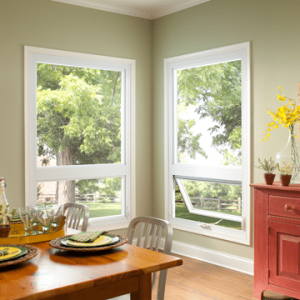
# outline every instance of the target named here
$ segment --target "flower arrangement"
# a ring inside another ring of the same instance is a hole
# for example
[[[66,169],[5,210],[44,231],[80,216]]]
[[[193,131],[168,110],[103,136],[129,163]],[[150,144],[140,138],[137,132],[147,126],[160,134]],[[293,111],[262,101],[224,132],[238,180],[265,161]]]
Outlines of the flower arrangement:
[[[270,131],[279,127],[279,125],[289,129],[289,137],[288,142],[282,151],[276,155],[276,160],[279,164],[278,169],[281,175],[285,174],[288,175],[292,175],[292,182],[296,181],[299,173],[300,175],[300,160],[299,151],[297,145],[297,136],[295,133],[295,124],[299,122],[300,118],[300,106],[296,105],[296,101],[282,94],[282,90],[279,85],[279,94],[277,95],[277,99],[281,104],[278,108],[276,112],[270,111],[272,110],[267,110],[267,114],[270,114],[273,119],[274,120],[267,125],[265,123],[266,129],[264,132],[265,136],[261,141],[269,141]]]
[[[276,112],[269,110],[266,112],[271,115],[273,119],[274,120],[267,125],[266,124],[264,125],[268,128],[264,131],[265,135],[265,137],[261,140],[264,141],[269,141],[270,131],[277,128],[281,125],[286,128],[288,128],[291,132],[292,136],[298,137],[294,134],[294,126],[300,119],[300,106],[296,104],[295,100],[287,97],[285,95],[281,95],[282,90],[280,86],[277,88],[279,89],[279,93],[277,96],[277,100],[281,102],[285,102],[287,101],[288,103],[283,105],[278,108]]]
[[[282,165],[280,168],[278,164],[278,170],[281,176],[282,175],[291,175],[292,171],[292,167],[291,163],[283,163],[283,167]]]

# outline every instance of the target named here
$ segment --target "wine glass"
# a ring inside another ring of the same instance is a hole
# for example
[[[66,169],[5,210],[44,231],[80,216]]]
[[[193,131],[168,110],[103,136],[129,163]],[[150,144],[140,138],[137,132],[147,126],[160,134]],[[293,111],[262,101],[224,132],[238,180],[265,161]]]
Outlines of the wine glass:
[[[20,218],[23,224],[25,231],[25,236],[26,236],[30,235],[32,230],[33,220],[30,216],[27,208],[19,208],[19,210]]]
[[[59,225],[64,214],[63,205],[59,205],[54,207],[53,208],[53,215],[52,228],[53,226],[55,230]]]
[[[37,213],[37,215],[39,222],[41,225],[44,234],[45,233],[49,233],[50,231],[51,226],[53,219],[53,214],[50,213],[50,210],[46,209],[43,211],[39,210]]]

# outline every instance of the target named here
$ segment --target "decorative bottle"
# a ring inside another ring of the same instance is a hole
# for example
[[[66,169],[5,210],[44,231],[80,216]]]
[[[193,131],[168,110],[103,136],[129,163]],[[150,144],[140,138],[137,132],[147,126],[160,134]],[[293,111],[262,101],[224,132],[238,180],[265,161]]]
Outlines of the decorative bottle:
[[[1,177],[0,178],[0,209],[0,213],[4,214],[8,208],[9,205],[6,197],[5,192],[6,183],[5,178]],[[2,205],[2,209],[1,207]]]
[[[297,128],[296,129],[294,125],[291,125],[289,129],[289,134],[288,141],[286,145],[283,150],[279,152],[276,156],[276,160],[279,165],[282,174],[286,174],[284,175],[291,174],[292,176],[291,183],[299,183],[300,181],[300,165],[299,140],[299,136]]]

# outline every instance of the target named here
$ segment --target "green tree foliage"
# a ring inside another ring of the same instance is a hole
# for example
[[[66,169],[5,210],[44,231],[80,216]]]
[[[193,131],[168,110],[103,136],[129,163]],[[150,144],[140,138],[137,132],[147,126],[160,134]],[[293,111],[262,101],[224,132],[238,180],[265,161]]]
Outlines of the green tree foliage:
[[[181,70],[177,71],[178,87],[178,103],[182,111],[182,106],[193,106],[200,119],[206,117],[210,117],[214,124],[208,129],[212,136],[212,147],[214,147],[223,155],[224,159],[223,163],[227,165],[241,165],[241,61],[233,61],[231,62],[223,63]],[[201,134],[193,135],[191,129],[195,123],[191,124],[189,120],[180,120],[178,121],[179,132],[178,136],[179,150],[188,152],[194,155],[198,153],[205,157],[207,155],[200,146],[201,142]]]
[[[186,116],[191,109],[201,119],[209,118],[212,122],[208,130],[212,137],[212,143],[210,146],[214,148],[221,154],[223,158],[221,162],[223,165],[240,166],[242,162],[241,149],[242,134],[241,121],[241,60],[181,70],[177,70],[177,89],[178,143],[179,161],[183,162],[186,155],[195,160],[196,155],[200,155],[207,158],[209,154],[203,148],[201,128],[194,129],[196,124],[195,119]],[[227,200],[236,200],[242,196],[241,186],[206,182],[182,180],[185,188],[190,198],[218,199]],[[176,185],[175,195],[175,199],[178,203],[182,198],[178,188]],[[193,221],[194,216],[187,217]]]
[[[45,64],[40,63],[37,67],[37,135],[38,155],[43,157],[43,164],[48,164],[50,158],[55,158],[57,165],[70,165],[93,164],[120,163],[121,159],[121,76],[120,72]],[[95,184],[90,183],[76,185],[80,192],[96,190]],[[67,188],[68,191],[66,197],[74,198],[75,188],[75,182]],[[110,183],[112,188],[115,184],[112,179]]]
[[[189,197],[196,198],[194,197],[213,198],[219,198],[225,200],[235,200],[238,198],[236,197],[241,197],[241,186],[237,185],[223,184],[218,183],[204,182],[188,180],[182,180],[185,188],[188,192]]]

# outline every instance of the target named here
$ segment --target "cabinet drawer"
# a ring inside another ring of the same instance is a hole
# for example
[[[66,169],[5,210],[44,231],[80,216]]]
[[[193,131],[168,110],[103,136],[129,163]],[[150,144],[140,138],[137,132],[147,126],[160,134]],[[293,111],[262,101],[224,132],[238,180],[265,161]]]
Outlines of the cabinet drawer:
[[[275,196],[269,196],[269,213],[270,215],[287,217],[300,219],[300,198],[283,197]]]

